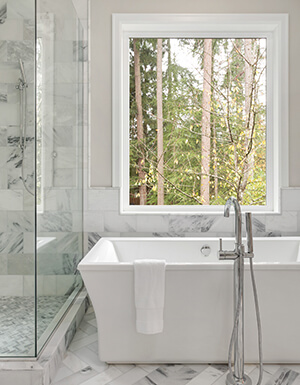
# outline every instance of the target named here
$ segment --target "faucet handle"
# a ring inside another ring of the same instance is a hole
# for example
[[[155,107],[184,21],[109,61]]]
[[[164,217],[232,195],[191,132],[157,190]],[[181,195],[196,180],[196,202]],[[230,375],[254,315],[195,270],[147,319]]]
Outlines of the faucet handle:
[[[222,238],[219,238],[219,244],[220,250],[218,252],[218,256],[219,260],[233,260],[237,259],[239,255],[234,251],[236,250],[230,251],[224,251],[222,248]]]
[[[220,252],[223,251],[222,246],[222,238],[219,238],[219,250]]]

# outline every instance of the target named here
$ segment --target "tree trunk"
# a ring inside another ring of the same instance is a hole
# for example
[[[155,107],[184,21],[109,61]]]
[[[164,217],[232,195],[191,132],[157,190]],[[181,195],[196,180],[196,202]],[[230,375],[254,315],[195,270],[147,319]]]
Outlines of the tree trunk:
[[[217,148],[217,144],[216,127],[214,119],[213,122],[213,148],[214,170],[214,192],[215,198],[218,198],[218,165]]]
[[[158,180],[157,203],[159,205],[164,205],[164,180],[163,176],[164,172],[164,163],[163,140],[163,119],[162,96],[162,39],[157,39],[157,156],[158,162],[157,166],[158,172]]]
[[[252,130],[254,122],[253,110],[254,96],[254,92],[253,88],[254,84],[254,75],[253,71],[254,57],[252,45],[252,39],[244,39],[245,55],[245,127],[245,154],[247,154],[252,140]],[[241,186],[241,199],[242,197],[247,185],[248,181],[252,176],[253,179],[254,155],[252,151],[246,156],[243,168],[243,174]]]
[[[144,139],[143,122],[142,98],[141,93],[141,84],[140,61],[140,56],[139,51],[137,45],[137,39],[133,39],[134,53],[134,62],[135,84],[135,97],[137,108],[137,130],[138,152],[138,167],[139,185],[140,205],[147,205],[147,192],[145,182],[145,173],[144,169],[145,165],[145,159],[143,143]]]
[[[202,109],[202,131],[201,154],[201,190],[200,192],[203,204],[204,205],[209,205],[210,201],[209,197],[210,193],[209,187],[210,181],[209,175],[210,173],[210,136],[211,129],[210,120],[211,112],[210,114],[211,104],[211,90],[212,68],[212,39],[204,39],[203,77],[203,86]]]

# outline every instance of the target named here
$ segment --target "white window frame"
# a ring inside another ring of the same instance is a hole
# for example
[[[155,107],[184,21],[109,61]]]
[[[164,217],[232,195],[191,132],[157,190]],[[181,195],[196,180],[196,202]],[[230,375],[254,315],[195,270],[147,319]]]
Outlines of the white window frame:
[[[243,210],[250,210],[257,213],[280,213],[280,188],[288,186],[288,57],[288,14],[112,14],[112,91],[113,155],[112,159],[113,169],[113,187],[120,187],[120,214],[170,214],[215,213],[223,211],[223,206],[187,205],[141,206],[129,204],[129,38],[136,38],[263,38],[267,38],[267,121],[266,136],[267,156],[266,163],[267,185],[267,204],[263,206],[243,206]]]

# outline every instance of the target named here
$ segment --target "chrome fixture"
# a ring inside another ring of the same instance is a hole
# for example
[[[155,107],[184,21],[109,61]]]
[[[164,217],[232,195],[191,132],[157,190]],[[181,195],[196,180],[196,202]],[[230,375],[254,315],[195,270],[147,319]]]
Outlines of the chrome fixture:
[[[27,184],[28,176],[24,179],[24,166],[27,135],[26,130],[27,132],[27,121],[26,117],[27,111],[27,91],[28,85],[24,68],[24,62],[19,58],[19,63],[21,75],[19,79],[18,84],[14,87],[20,91],[20,133],[19,148],[20,146],[22,156],[21,173],[20,179],[21,179],[25,189],[26,189],[29,194],[34,195],[34,194],[30,189]]]
[[[228,357],[228,364],[229,372],[226,379],[226,385],[251,385],[252,381],[244,372],[244,257],[250,258],[250,266],[252,283],[256,310],[259,340],[259,351],[260,373],[257,385],[261,384],[262,378],[262,355],[261,328],[257,294],[253,271],[252,259],[254,255],[253,250],[252,221],[252,214],[248,212],[245,214],[246,222],[247,248],[246,253],[242,240],[242,215],[240,205],[236,198],[232,197],[227,200],[224,209],[224,216],[229,217],[231,205],[235,211],[235,248],[231,251],[226,251],[222,250],[222,239],[220,239],[220,249],[218,254],[219,260],[234,260],[234,325],[230,342]],[[231,363],[231,359],[234,344],[234,370],[232,370]]]

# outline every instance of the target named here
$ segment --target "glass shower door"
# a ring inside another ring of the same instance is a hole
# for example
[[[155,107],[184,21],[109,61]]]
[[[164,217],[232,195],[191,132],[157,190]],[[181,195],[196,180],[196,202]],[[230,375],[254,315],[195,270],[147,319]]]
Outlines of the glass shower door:
[[[0,2],[0,177],[0,330],[0,357],[11,357],[34,356],[36,351],[35,346],[35,189],[34,182],[35,160],[35,70],[34,66],[35,58],[35,2],[31,0],[22,0],[18,1],[9,0]]]
[[[62,3],[50,0],[38,3],[37,22],[37,183],[37,288],[38,292],[37,309],[37,326],[38,350],[39,352],[83,284],[77,272],[77,265],[82,257],[82,181],[83,89],[84,42],[82,40],[82,29],[71,0],[67,0]]]

